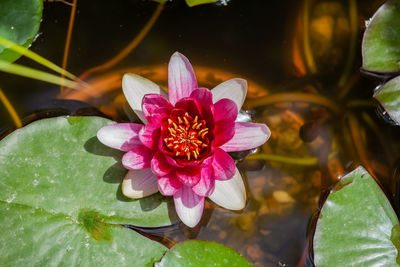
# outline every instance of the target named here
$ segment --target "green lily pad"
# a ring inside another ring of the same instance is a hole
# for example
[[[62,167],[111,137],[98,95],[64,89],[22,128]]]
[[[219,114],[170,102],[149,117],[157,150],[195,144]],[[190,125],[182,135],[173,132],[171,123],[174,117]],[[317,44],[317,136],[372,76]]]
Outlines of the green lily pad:
[[[246,259],[233,249],[215,242],[196,240],[188,241],[178,244],[168,251],[160,262],[153,265],[156,267],[168,267],[172,266],[177,267],[197,267],[212,266],[228,266],[232,267],[237,266],[239,267],[252,266]]]
[[[5,267],[24,266],[153,266],[153,263],[160,260],[167,248],[160,244],[144,237],[129,229],[116,225],[109,225],[99,221],[94,221],[90,213],[83,213],[79,219],[65,214],[47,211],[43,209],[37,209],[23,205],[0,201],[0,265]],[[91,220],[98,233],[103,231],[103,235],[93,234],[93,229],[85,227],[85,220]]]
[[[23,46],[28,47],[32,42],[39,29],[42,14],[43,2],[42,0],[1,0],[0,5],[0,36]],[[19,58],[20,54],[12,51],[0,45],[0,59],[5,61],[12,62]]]
[[[341,179],[331,192],[322,209],[318,220],[314,238],[314,261],[316,266],[399,266],[399,260],[397,259],[399,252],[399,222],[391,205],[383,192],[376,182],[363,167],[359,167]]]
[[[363,62],[363,68],[372,72],[387,73],[400,71],[400,0],[390,0],[380,7],[369,22],[363,38],[362,46]]]
[[[186,0],[187,5],[190,7],[196,6],[197,5],[206,4],[218,2],[218,0]]]
[[[21,266],[62,265],[114,266],[129,265],[146,266],[161,258],[166,248],[160,244],[147,239],[131,230],[112,224],[133,224],[143,226],[157,226],[168,225],[177,220],[171,204],[165,198],[158,194],[139,200],[131,200],[122,196],[120,185],[126,171],[121,165],[120,160],[122,153],[116,150],[107,148],[97,140],[96,133],[102,126],[115,123],[107,119],[96,117],[60,117],[37,121],[15,131],[0,142],[0,233],[0,266]],[[106,264],[112,262],[116,264]]]
[[[379,101],[390,117],[396,124],[400,124],[400,76],[395,77],[397,78],[392,79],[382,86],[373,96]]]
[[[400,76],[398,76],[393,79],[389,81],[380,88],[374,95],[374,96],[381,104],[389,115],[392,120],[399,124],[400,124]]]

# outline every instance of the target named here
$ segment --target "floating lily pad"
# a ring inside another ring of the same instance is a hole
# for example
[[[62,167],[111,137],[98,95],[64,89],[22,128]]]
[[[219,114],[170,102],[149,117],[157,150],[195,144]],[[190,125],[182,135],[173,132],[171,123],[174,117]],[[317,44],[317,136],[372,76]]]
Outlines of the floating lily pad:
[[[398,124],[400,124],[400,76],[397,76],[397,77],[391,80],[385,84],[376,92],[374,96],[381,104],[389,115],[391,119],[397,123]]]
[[[360,167],[342,178],[331,192],[322,209],[318,220],[314,240],[314,261],[316,266],[398,266],[399,233],[399,222],[391,205],[383,192],[376,182],[363,167]]]
[[[218,0],[186,0],[187,5],[191,7],[194,6],[204,4],[206,4],[218,2]]]
[[[192,240],[181,243],[175,246],[166,253],[161,262],[155,264],[155,267],[168,267],[172,266],[177,267],[190,267],[219,266],[228,266],[232,267],[236,266],[241,267],[252,266],[244,257],[234,250],[221,244],[215,242],[196,240]]]
[[[41,266],[40,260],[49,265],[77,265],[110,266],[109,261],[116,261],[116,266],[137,264],[143,266],[161,258],[166,249],[159,244],[146,239],[132,231],[113,224],[133,224],[143,226],[158,226],[170,224],[177,220],[172,205],[158,194],[139,200],[130,200],[122,196],[120,184],[126,171],[120,164],[121,152],[106,147],[97,140],[96,135],[98,129],[114,122],[98,117],[59,117],[35,122],[15,131],[0,142],[0,233],[0,266]]]
[[[400,71],[400,0],[387,1],[383,6],[380,7],[369,22],[363,38],[362,46],[363,60],[363,68],[372,72],[387,73]]]
[[[32,42],[39,29],[42,14],[43,0],[1,0],[0,5],[0,36],[23,46],[28,47]],[[0,59],[10,62],[14,61],[21,56],[20,55],[0,45]]]

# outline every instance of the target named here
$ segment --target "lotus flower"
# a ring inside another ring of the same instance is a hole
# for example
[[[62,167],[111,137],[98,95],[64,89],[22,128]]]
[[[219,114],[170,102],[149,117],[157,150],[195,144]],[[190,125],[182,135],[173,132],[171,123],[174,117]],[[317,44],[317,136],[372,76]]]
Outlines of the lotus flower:
[[[168,94],[150,80],[134,74],[124,74],[122,85],[125,96],[131,107],[144,124],[122,123],[106,126],[98,130],[98,139],[107,146],[127,152],[122,159],[122,163],[129,171],[125,177],[122,186],[122,193],[129,198],[141,198],[159,192],[165,196],[173,196],[176,210],[179,217],[187,226],[194,227],[201,219],[205,196],[226,209],[239,210],[244,208],[246,201],[246,193],[243,181],[234,161],[227,152],[246,150],[260,146],[269,138],[270,132],[265,124],[234,122],[246,96],[247,84],[244,79],[230,79],[211,90],[198,87],[193,68],[186,57],[177,52],[172,55],[168,68]]]

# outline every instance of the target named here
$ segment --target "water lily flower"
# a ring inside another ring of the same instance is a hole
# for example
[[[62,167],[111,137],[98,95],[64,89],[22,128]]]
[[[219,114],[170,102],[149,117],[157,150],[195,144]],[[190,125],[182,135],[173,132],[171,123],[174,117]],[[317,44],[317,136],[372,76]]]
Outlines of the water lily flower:
[[[122,85],[124,94],[131,107],[144,124],[120,123],[103,127],[97,132],[98,139],[105,145],[127,152],[122,159],[123,165],[129,170],[123,181],[122,193],[129,198],[141,198],[159,192],[165,196],[173,196],[176,210],[179,217],[187,226],[194,227],[201,220],[204,204],[204,198],[207,197],[220,206],[232,210],[242,210],[246,202],[246,193],[243,181],[234,161],[227,152],[252,149],[265,143],[271,134],[266,124],[235,122],[236,118],[245,98],[247,90],[247,82],[242,79],[232,79],[222,83],[211,90],[199,87],[192,66],[186,57],[176,51],[171,57],[168,68],[168,94],[152,81],[134,74],[124,74]]]

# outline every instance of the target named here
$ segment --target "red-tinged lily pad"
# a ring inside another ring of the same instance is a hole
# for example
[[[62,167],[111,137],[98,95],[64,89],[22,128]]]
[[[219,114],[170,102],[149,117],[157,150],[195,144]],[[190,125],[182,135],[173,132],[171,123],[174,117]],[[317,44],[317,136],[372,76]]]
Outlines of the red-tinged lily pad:
[[[0,233],[0,266],[23,266],[60,265],[77,266],[81,265],[106,266],[147,266],[160,259],[167,248],[117,224],[133,224],[143,226],[155,226],[168,225],[176,221],[174,210],[166,199],[158,194],[139,200],[131,200],[122,196],[120,185],[126,171],[120,164],[121,152],[105,147],[96,139],[98,129],[114,122],[100,117],[60,117],[37,121],[15,131],[0,142]]]
[[[192,267],[217,266],[241,267],[252,266],[249,261],[234,250],[221,244],[215,242],[196,240],[192,240],[181,243],[175,246],[167,252],[161,261],[155,264],[155,267]]]
[[[389,81],[380,88],[373,96],[379,101],[386,111],[391,119],[397,124],[400,125],[400,76],[397,77]]]
[[[381,189],[375,181],[363,167],[360,167],[343,177],[333,189],[327,199],[321,211],[317,224],[316,231],[314,237],[314,261],[316,266],[399,266],[399,221],[390,203]]]
[[[32,42],[39,29],[41,18],[42,16],[43,0],[0,0],[0,36],[13,42],[23,46],[28,47]],[[9,62],[13,62],[21,55],[0,45],[0,59]]]
[[[363,68],[369,71],[380,73],[388,73],[400,71],[400,0],[387,1],[383,6],[381,6],[368,23],[367,29],[364,34],[362,45],[363,63]]]

